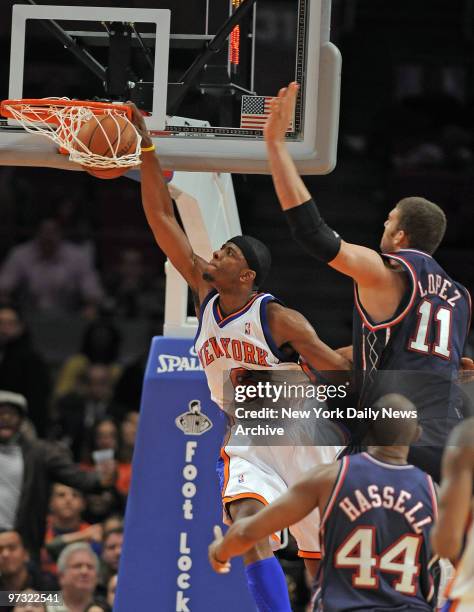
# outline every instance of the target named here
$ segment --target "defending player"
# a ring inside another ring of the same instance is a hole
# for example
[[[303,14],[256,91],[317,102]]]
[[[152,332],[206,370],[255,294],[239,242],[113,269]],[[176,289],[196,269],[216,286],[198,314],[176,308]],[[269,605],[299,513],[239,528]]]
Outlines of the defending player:
[[[215,252],[211,261],[207,262],[194,253],[188,239],[176,219],[170,197],[141,114],[133,107],[135,125],[143,137],[142,147],[149,149],[142,154],[141,179],[142,200],[147,219],[157,243],[192,289],[199,322],[195,345],[206,374],[212,398],[223,409],[227,405],[223,389],[231,369],[242,368],[249,370],[302,370],[297,363],[299,354],[317,370],[347,370],[351,366],[347,360],[320,341],[314,330],[302,315],[281,305],[270,295],[256,291],[270,269],[270,253],[259,240],[245,236],[234,237]],[[338,447],[279,447],[251,446],[227,446],[222,450],[220,464],[224,509],[232,520],[255,514],[281,494],[309,468],[320,463],[334,461]],[[290,607],[285,578],[267,538],[254,545],[244,557],[249,588],[260,610],[290,611]],[[295,527],[294,534],[301,552],[309,560],[319,557],[319,545],[315,516],[309,523],[309,529],[303,524]]]
[[[355,372],[359,377],[360,407],[371,406],[374,400],[388,390],[403,392],[417,407],[424,435],[419,445],[411,449],[410,460],[439,480],[441,454],[447,435],[460,419],[460,392],[452,383],[456,380],[470,323],[471,302],[467,290],[449,276],[432,257],[445,233],[446,219],[442,210],[436,205],[419,196],[402,199],[388,215],[380,246],[382,254],[368,248],[346,242],[326,224],[299,175],[285,143],[285,135],[294,111],[299,86],[292,82],[288,88],[282,89],[273,103],[270,117],[265,128],[265,137],[275,188],[293,236],[309,254],[340,272],[353,278],[355,282],[355,302],[353,328],[353,356]]]
[[[230,571],[229,559],[242,554],[258,540],[272,532],[299,520],[317,506],[321,512],[321,540],[323,555],[318,576],[314,610],[328,612],[379,612],[393,610],[416,612],[434,610],[436,601],[436,591],[432,574],[436,564],[431,549],[429,533],[436,515],[436,498],[432,478],[414,466],[407,464],[408,444],[420,434],[416,420],[378,420],[371,427],[371,434],[379,445],[368,446],[368,452],[345,457],[335,464],[315,468],[285,494],[257,515],[235,522],[223,538],[219,528],[215,528],[215,539],[209,548],[209,561],[218,574]],[[404,397],[393,394],[380,399],[374,406],[410,411],[415,407]]]
[[[438,519],[431,535],[433,547],[439,556],[460,561],[456,564],[456,573],[448,589],[448,600],[443,608],[443,612],[453,611],[462,612],[471,612],[474,608],[474,494],[473,490],[474,474],[474,418],[469,418],[451,432],[443,459],[442,482],[439,498],[439,510]]]

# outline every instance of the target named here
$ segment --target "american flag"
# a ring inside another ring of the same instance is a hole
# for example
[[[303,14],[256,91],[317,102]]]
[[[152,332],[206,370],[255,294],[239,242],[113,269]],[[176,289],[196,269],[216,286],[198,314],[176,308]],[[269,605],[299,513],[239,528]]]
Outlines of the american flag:
[[[262,96],[251,96],[246,95],[242,96],[241,117],[241,129],[251,129],[262,130],[270,113],[270,105],[274,97]],[[292,119],[290,126],[289,131],[293,131],[294,127],[294,122]]]

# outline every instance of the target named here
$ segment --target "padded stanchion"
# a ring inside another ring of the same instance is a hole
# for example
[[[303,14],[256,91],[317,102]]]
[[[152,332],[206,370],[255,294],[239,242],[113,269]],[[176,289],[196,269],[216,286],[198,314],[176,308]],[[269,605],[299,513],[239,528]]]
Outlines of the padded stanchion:
[[[144,380],[139,427],[133,462],[133,473],[125,520],[125,533],[114,612],[130,612],[134,610],[145,610],[161,612],[248,612],[256,610],[247,590],[242,561],[235,558],[230,575],[216,575],[207,562],[207,548],[212,536],[212,526],[222,522],[222,514],[218,481],[215,469],[224,431],[224,418],[217,406],[211,401],[204,374],[189,340],[158,337],[153,339]]]

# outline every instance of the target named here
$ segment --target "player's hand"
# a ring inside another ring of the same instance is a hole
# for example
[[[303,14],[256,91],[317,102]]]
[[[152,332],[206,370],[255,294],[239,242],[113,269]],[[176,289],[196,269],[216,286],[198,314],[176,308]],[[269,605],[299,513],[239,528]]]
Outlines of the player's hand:
[[[462,356],[460,365],[461,365],[460,369],[464,371],[470,371],[474,370],[474,363],[473,359],[467,357],[463,357]]]
[[[353,364],[353,346],[352,345],[343,347],[334,350],[338,353],[344,357],[352,364]]]
[[[229,573],[231,568],[230,561],[226,560],[225,561],[219,560],[219,556],[216,554],[223,540],[223,535],[221,527],[216,525],[214,528],[214,541],[209,545],[208,552],[209,561],[211,566],[215,572],[222,574]]]
[[[264,128],[264,134],[265,140],[269,143],[283,142],[291,122],[294,118],[297,95],[299,90],[299,85],[295,82],[291,82],[289,86],[280,90],[277,97],[272,100],[270,114],[268,119]]]
[[[474,382],[474,361],[470,358],[466,357],[462,357],[461,359],[459,372],[458,373],[458,382],[462,384],[466,384]]]
[[[142,147],[149,147],[153,145],[152,141],[145,123],[144,116],[133,102],[127,102],[127,105],[131,108],[132,112],[132,118],[131,120],[133,124],[142,138]]]
[[[96,523],[91,525],[85,529],[80,532],[81,536],[86,540],[101,543],[103,538],[103,528],[100,523]]]

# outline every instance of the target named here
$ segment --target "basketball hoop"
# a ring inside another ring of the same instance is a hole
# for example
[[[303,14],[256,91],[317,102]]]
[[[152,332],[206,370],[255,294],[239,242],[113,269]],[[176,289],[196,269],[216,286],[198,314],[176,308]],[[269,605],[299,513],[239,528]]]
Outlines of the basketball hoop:
[[[103,169],[121,168],[125,170],[140,164],[140,150],[141,137],[130,120],[132,116],[131,109],[126,105],[87,101],[71,100],[67,98],[45,98],[37,99],[3,100],[0,105],[0,115],[17,120],[27,132],[45,136],[57,144],[61,153],[69,155],[69,159],[87,168]],[[100,152],[89,148],[91,140],[81,138],[81,128],[92,121],[92,132],[99,130],[98,134],[105,145]],[[131,132],[132,138],[125,151],[120,137],[126,128]]]

